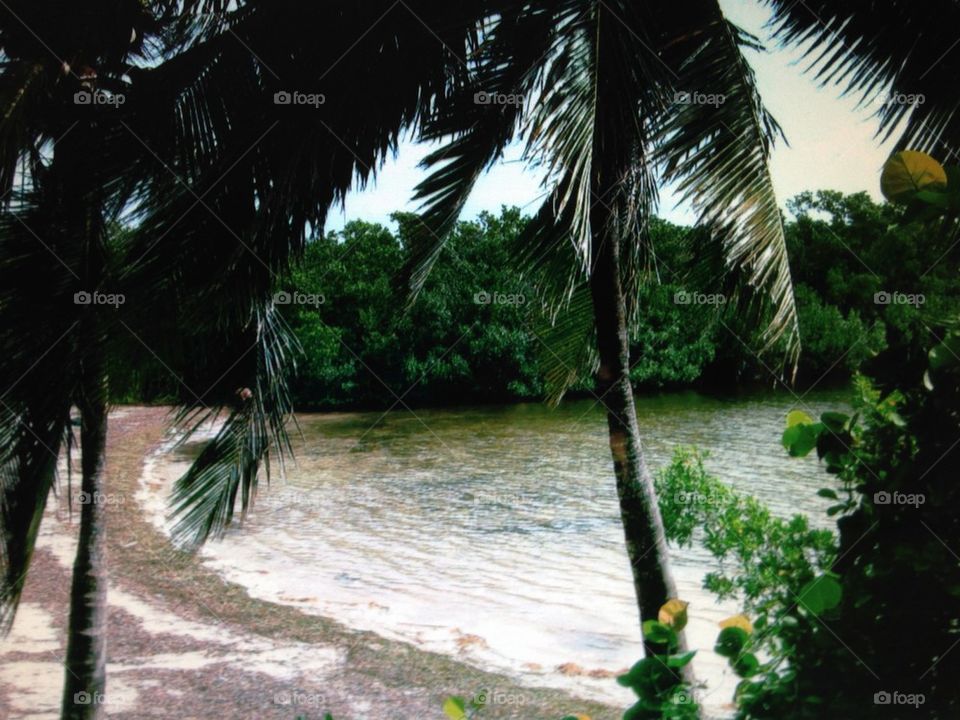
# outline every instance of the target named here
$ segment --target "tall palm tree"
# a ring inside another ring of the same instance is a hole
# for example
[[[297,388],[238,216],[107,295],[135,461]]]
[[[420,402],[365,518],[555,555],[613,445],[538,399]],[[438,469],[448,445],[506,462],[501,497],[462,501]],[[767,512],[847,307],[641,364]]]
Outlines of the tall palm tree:
[[[543,334],[549,395],[555,402],[585,368],[597,374],[597,395],[605,405],[625,536],[641,618],[655,618],[660,604],[674,593],[654,491],[643,455],[629,379],[628,336],[632,321],[644,310],[636,305],[636,287],[656,249],[650,246],[646,225],[656,204],[658,181],[675,183],[697,211],[708,243],[698,249],[705,259],[720,257],[729,274],[718,281],[753,321],[766,323],[765,347],[785,350],[783,369],[794,367],[800,348],[784,233],[768,166],[769,151],[781,130],[763,106],[743,49],[761,49],[756,40],[725,19],[716,1],[637,3],[602,0],[515,3],[488,26],[464,85],[426,121],[422,139],[447,142],[423,162],[434,171],[417,189],[424,207],[410,274],[415,296],[480,175],[513,141],[525,142],[527,159],[542,161],[547,171],[547,199],[520,243],[521,268],[537,281],[554,327]],[[903,131],[900,146],[911,145],[946,159],[960,141],[959,96],[949,91],[960,60],[950,54],[960,7],[944,0],[920,13],[906,1],[869,6],[850,0],[809,3],[767,0],[780,41],[804,46],[818,79],[861,94],[867,104],[881,91],[924,97],[920,105],[891,102],[879,105],[880,135]],[[525,99],[523,103],[476,105],[474,94]]]
[[[654,254],[647,228],[657,202],[657,180],[675,182],[698,211],[711,245],[723,252],[726,266],[750,299],[764,292],[773,301],[766,341],[770,346],[783,339],[790,360],[798,353],[797,324],[782,225],[766,161],[779,128],[763,108],[742,48],[757,46],[754,39],[726,21],[715,1],[643,3],[589,0],[566,0],[558,3],[523,3],[510,8],[487,30],[464,85],[426,122],[423,139],[449,141],[424,161],[434,171],[417,190],[425,206],[411,274],[413,291],[419,289],[480,173],[516,139],[525,143],[527,158],[545,167],[547,198],[520,241],[519,254],[524,270],[536,281],[555,327],[543,335],[551,398],[556,401],[585,368],[596,374],[596,396],[606,408],[611,452],[626,543],[641,620],[656,619],[661,605],[676,594],[652,479],[644,456],[630,380],[629,329],[643,309],[637,305],[637,286]],[[476,92],[502,98],[523,97],[523,104],[473,104]]]
[[[440,35],[433,37],[416,14],[432,8],[417,2],[391,23],[378,23],[395,4],[266,2],[248,3],[111,0],[72,6],[11,0],[3,5],[1,31],[3,115],[0,119],[0,275],[0,342],[3,385],[0,426],[0,618],[8,629],[18,605],[62,446],[72,449],[71,406],[80,411],[82,517],[73,580],[62,717],[100,718],[105,688],[106,556],[104,460],[109,395],[130,367],[148,363],[173,373],[182,407],[175,420],[187,438],[203,421],[227,410],[222,429],[176,486],[182,536],[195,542],[220,533],[256,492],[260,467],[289,450],[285,427],[290,408],[285,382],[297,348],[271,302],[274,279],[302,249],[308,225],[322,226],[327,210],[355,182],[365,182],[408,127],[447,85],[451,48],[465,52],[477,24],[458,9],[432,9]],[[292,107],[275,102],[278,91],[326,96],[329,106]],[[106,230],[122,214],[135,230],[111,238]],[[356,94],[357,78],[383,84],[380,93]]]
[[[136,174],[137,161],[145,152],[136,130],[176,111],[166,97],[142,91],[137,80],[139,67],[155,67],[169,46],[192,34],[189,25],[179,23],[163,2],[148,6],[138,0],[108,0],[65,7],[58,3],[11,2],[2,4],[0,31],[2,115],[0,122],[0,276],[0,341],[3,384],[0,409],[0,623],[9,630],[19,603],[48,496],[53,489],[61,447],[73,448],[71,406],[77,409],[80,427],[81,477],[80,508],[80,528],[72,579],[62,715],[65,719],[101,717],[106,684],[106,601],[105,452],[110,387],[140,355],[157,364],[140,337],[154,330],[159,319],[212,346],[204,357],[190,344],[179,354],[166,352],[169,368],[191,367],[194,378],[206,374],[205,397],[189,399],[214,408],[232,404],[250,426],[281,428],[288,410],[283,383],[275,378],[278,356],[289,355],[289,341],[271,310],[235,323],[186,315],[195,299],[210,283],[183,288],[175,261],[156,267],[171,274],[145,285],[142,276],[128,271],[141,248],[138,236],[111,238],[107,226],[144,194],[145,180]],[[254,474],[267,449],[263,443],[245,447],[245,455],[216,457],[217,466]],[[241,403],[210,380],[221,376],[238,383],[257,388],[257,395]],[[166,295],[167,314],[155,318],[145,311],[157,302],[145,293],[161,284],[177,290]],[[225,349],[236,349],[237,337],[246,339],[244,357],[225,357]]]
[[[79,541],[73,570],[63,706],[64,718],[97,716],[105,685],[106,557],[104,515],[104,453],[107,423],[106,362],[113,319],[98,299],[107,297],[108,257],[105,228],[118,200],[110,188],[111,156],[105,149],[113,130],[110,116],[122,103],[129,57],[145,57],[144,38],[152,32],[156,18],[136,0],[60,6],[50,3],[12,2],[3,6],[0,45],[4,61],[0,83],[4,112],[0,127],[0,191],[4,208],[0,221],[0,273],[3,277],[0,300],[3,394],[0,410],[0,540],[0,620],[9,628],[20,597],[62,445],[72,446],[71,405],[78,409],[82,454]]]

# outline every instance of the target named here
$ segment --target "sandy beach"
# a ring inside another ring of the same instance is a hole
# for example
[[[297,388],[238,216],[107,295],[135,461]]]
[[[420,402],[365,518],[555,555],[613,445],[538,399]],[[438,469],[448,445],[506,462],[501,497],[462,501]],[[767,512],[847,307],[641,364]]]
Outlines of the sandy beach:
[[[614,720],[623,710],[576,698],[558,690],[520,686],[505,676],[488,673],[453,659],[370,633],[351,630],[334,621],[250,597],[245,590],[203,567],[195,557],[173,549],[165,536],[147,520],[135,497],[145,457],[167,439],[168,408],[120,408],[112,412],[108,448],[108,514],[110,566],[107,715],[117,718],[173,718],[189,720],[214,717],[289,720],[323,718],[328,711],[337,720],[361,720],[367,718],[443,718],[442,700],[450,694],[471,695],[483,689],[514,701],[487,706],[482,717],[555,720],[567,714],[585,713],[595,720]],[[12,720],[45,720],[57,718],[62,685],[69,582],[78,518],[70,519],[64,493],[51,499],[18,616],[10,635],[0,642],[0,717]]]

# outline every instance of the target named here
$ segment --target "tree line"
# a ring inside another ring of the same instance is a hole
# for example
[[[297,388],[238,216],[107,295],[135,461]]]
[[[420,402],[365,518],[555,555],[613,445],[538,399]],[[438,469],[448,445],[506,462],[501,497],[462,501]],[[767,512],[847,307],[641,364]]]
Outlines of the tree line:
[[[404,307],[403,289],[397,281],[408,259],[411,216],[394,215],[396,230],[363,221],[351,221],[343,230],[319,236],[308,243],[303,262],[284,279],[277,294],[283,314],[302,346],[302,359],[291,387],[296,407],[307,410],[388,406],[393,399],[383,385],[395,390],[408,405],[532,401],[543,398],[544,317],[531,284],[511,269],[512,251],[528,220],[515,208],[504,208],[499,215],[483,214],[477,220],[458,223],[414,306]],[[842,385],[868,360],[875,375],[896,373],[901,362],[889,348],[906,351],[927,334],[924,317],[948,317],[960,303],[960,277],[937,258],[915,227],[898,222],[904,211],[893,204],[873,202],[866,194],[843,195],[832,190],[801,194],[787,203],[791,216],[786,228],[803,348],[799,359],[798,387]],[[636,392],[691,387],[718,392],[745,385],[770,386],[769,357],[758,357],[758,329],[745,325],[726,307],[728,298],[698,277],[691,248],[698,231],[657,219],[650,228],[658,253],[636,300],[643,311],[631,329],[631,381]],[[123,400],[163,402],[174,380],[157,365],[141,371]],[[588,393],[591,379],[585,374],[573,387],[573,392]]]

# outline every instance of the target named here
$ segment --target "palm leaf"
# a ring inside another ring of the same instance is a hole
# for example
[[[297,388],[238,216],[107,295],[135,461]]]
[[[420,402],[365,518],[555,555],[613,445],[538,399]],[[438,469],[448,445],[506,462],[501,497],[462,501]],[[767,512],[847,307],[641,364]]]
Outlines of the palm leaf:
[[[954,89],[955,79],[960,71],[960,57],[956,53],[956,28],[960,22],[960,6],[949,0],[935,0],[924,4],[921,12],[915,3],[897,0],[866,5],[852,0],[818,0],[796,3],[786,0],[764,0],[774,11],[772,23],[781,42],[801,46],[809,62],[808,68],[822,84],[837,84],[847,92],[860,94],[863,104],[876,108],[880,123],[878,134],[886,139],[903,126],[898,145],[922,150],[942,159],[948,158],[960,137],[960,98]],[[905,101],[886,101],[898,93],[906,97]]]
[[[271,302],[255,315],[253,328],[256,337],[250,384],[234,394],[236,402],[214,439],[208,443],[186,474],[176,482],[172,499],[172,515],[176,521],[174,535],[176,541],[195,547],[211,537],[221,537],[232,522],[239,495],[241,513],[245,513],[256,495],[259,469],[265,468],[269,480],[271,452],[282,468],[285,457],[292,453],[285,425],[292,410],[286,379],[295,367],[295,355],[300,348]],[[206,422],[215,421],[222,410],[222,406],[208,407],[198,402],[184,408],[179,414],[178,423],[185,432],[180,442],[185,442]],[[230,376],[219,381],[223,387],[235,386],[236,376]]]
[[[682,26],[675,31],[680,40],[670,43],[667,58],[678,69],[677,89],[680,94],[666,113],[661,134],[664,139],[658,150],[665,180],[676,182],[681,197],[692,204],[699,215],[699,222],[710,229],[712,240],[722,246],[728,269],[743,277],[752,297],[764,292],[774,308],[765,336],[765,347],[769,348],[782,339],[786,342],[787,362],[795,368],[800,348],[795,304],[783,224],[769,168],[769,155],[780,128],[762,105],[752,70],[741,52],[743,46],[756,47],[755,40],[725,20],[714,2],[701,2],[697,19],[709,18],[695,33]]]
[[[469,72],[457,74],[454,88],[441,97],[423,124],[419,138],[421,142],[445,142],[441,147],[428,155],[420,165],[431,173],[415,188],[414,201],[420,203],[419,220],[408,237],[408,257],[403,276],[409,291],[409,303],[415,300],[444,246],[448,236],[482,173],[503,156],[504,149],[515,139],[525,106],[542,87],[543,59],[550,53],[555,23],[554,13],[536,5],[519,12],[517,7],[504,6],[496,16],[479,20],[484,27],[483,38],[470,57]],[[516,103],[476,102],[479,95],[514,98]]]
[[[573,291],[568,302],[562,306],[555,319],[551,321],[544,315],[540,315],[540,323],[532,331],[535,338],[539,341],[538,360],[545,387],[545,399],[550,404],[557,406],[569,388],[595,374],[599,364],[595,339],[595,322],[589,285],[583,281]]]
[[[5,401],[0,409],[0,631],[8,631],[17,608],[30,565],[46,503],[56,476],[57,460],[62,442],[71,425],[67,405],[52,402],[16,409]]]
[[[58,214],[44,195],[35,189],[23,194],[14,189],[0,218],[0,422],[0,628],[9,629],[30,563],[48,495],[54,486],[58,454],[70,427],[69,407],[76,385],[73,361],[84,353],[78,348],[76,326],[77,307],[72,300],[76,281],[69,269],[50,253],[53,248],[65,263],[75,263],[75,255],[64,247],[64,237],[57,229]]]

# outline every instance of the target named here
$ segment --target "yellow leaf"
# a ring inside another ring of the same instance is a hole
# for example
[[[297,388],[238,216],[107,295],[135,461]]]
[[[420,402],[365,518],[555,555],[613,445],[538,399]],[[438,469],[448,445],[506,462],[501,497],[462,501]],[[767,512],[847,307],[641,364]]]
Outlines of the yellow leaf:
[[[810,415],[800,410],[795,409],[789,412],[786,419],[787,428],[789,428],[799,424],[813,424],[814,420]]]
[[[452,720],[465,720],[466,716],[464,703],[462,699],[457,697],[448,697],[443,704],[443,712]]]
[[[672,627],[675,631],[681,631],[687,625],[687,610],[689,603],[675,598],[671,598],[660,609],[658,615],[659,622]]]
[[[909,200],[915,192],[933,186],[946,187],[947,177],[944,168],[932,157],[922,152],[906,150],[895,154],[888,159],[884,166],[881,177],[881,189],[884,196],[892,202]]]
[[[718,624],[722,630],[731,627],[739,628],[750,634],[754,633],[752,624],[745,614],[739,614],[723,620]]]

